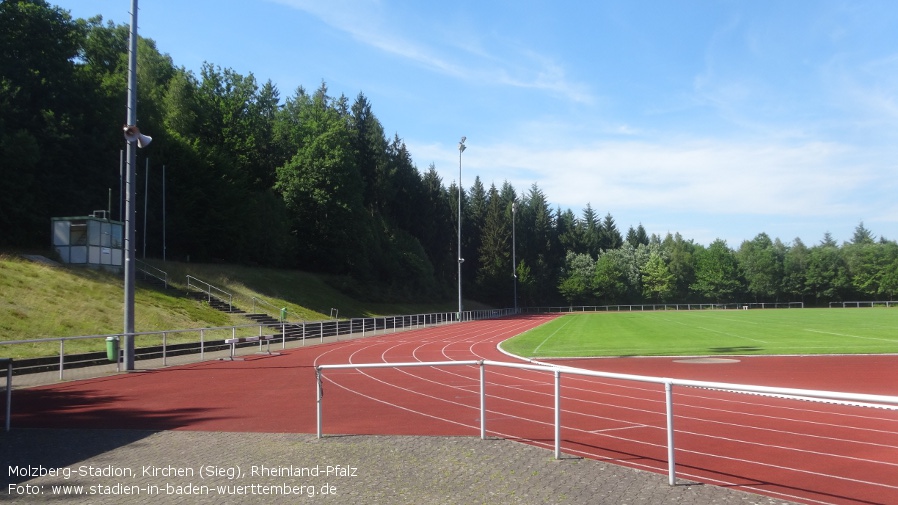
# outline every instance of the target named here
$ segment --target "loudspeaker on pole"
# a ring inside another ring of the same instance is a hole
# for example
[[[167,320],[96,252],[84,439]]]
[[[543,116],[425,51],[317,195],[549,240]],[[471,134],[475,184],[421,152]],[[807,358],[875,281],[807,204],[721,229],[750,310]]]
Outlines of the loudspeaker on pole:
[[[126,125],[123,127],[124,135],[126,141],[131,142],[136,141],[139,148],[147,147],[152,141],[152,137],[141,134],[139,128],[135,125]]]

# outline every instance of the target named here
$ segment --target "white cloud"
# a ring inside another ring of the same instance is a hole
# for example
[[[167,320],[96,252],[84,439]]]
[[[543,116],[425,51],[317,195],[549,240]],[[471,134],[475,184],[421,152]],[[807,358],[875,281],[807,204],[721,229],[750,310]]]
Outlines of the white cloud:
[[[390,7],[377,0],[342,0],[327,2],[304,0],[270,0],[313,15],[328,25],[348,34],[361,43],[409,61],[435,72],[468,82],[494,86],[507,86],[545,91],[578,103],[589,103],[593,101],[587,85],[568,79],[564,67],[552,58],[526,47],[518,47],[497,37],[485,38],[476,36],[477,29],[471,26],[459,28],[468,35],[460,37],[445,30],[431,20],[415,19],[416,23],[425,27],[415,32],[389,15]]]
[[[763,146],[751,144],[704,142],[660,144],[621,141],[599,143],[584,147],[561,148],[520,145],[471,146],[464,156],[465,188],[479,174],[485,185],[507,181],[520,191],[526,191],[534,181],[543,189],[550,201],[576,212],[588,204],[618,211],[629,209],[665,209],[671,212],[695,212],[727,214],[818,216],[835,215],[851,211],[862,203],[843,201],[842,197],[855,187],[869,185],[874,174],[867,173],[865,167],[844,165],[851,154],[849,148],[835,144],[811,143],[795,146]],[[446,146],[430,145],[409,145],[416,159],[433,159],[447,184],[457,179],[457,152],[446,152]]]
[[[884,124],[893,129],[898,119],[898,54],[894,54],[863,62],[855,62],[846,54],[838,54],[824,68],[824,74],[830,87],[830,98],[845,110],[852,120],[869,125]]]
[[[439,57],[431,48],[402,36],[397,28],[389,26],[388,17],[384,15],[384,6],[377,0],[337,0],[325,2],[304,0],[271,0],[292,8],[306,12],[318,18],[326,24],[348,34],[361,43],[391,54],[410,60],[442,73],[459,77],[465,73],[456,65]]]

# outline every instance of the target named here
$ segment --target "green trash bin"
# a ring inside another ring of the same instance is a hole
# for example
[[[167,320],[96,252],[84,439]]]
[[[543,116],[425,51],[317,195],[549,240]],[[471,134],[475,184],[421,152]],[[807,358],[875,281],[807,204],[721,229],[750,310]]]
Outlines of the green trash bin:
[[[119,349],[119,338],[116,336],[106,337],[106,344],[107,358],[109,361],[116,362],[118,361]]]
[[[280,311],[280,321],[282,322],[286,321],[287,315],[287,308],[282,308]]]

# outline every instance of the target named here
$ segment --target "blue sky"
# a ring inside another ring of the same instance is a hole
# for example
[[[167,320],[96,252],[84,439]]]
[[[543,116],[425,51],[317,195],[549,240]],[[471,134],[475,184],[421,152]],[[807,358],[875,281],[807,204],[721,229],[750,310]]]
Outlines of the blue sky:
[[[462,185],[469,189],[477,174],[486,186],[510,182],[521,194],[537,183],[553,206],[580,214],[588,202],[600,216],[611,213],[622,233],[641,223],[651,235],[676,232],[703,245],[721,237],[733,248],[762,232],[788,243],[797,237],[808,245],[817,244],[828,231],[839,242],[849,240],[860,221],[879,238],[898,239],[898,16],[898,4],[890,0],[601,1],[535,0],[428,2],[404,0],[144,0],[140,2],[139,32],[180,65],[197,73],[205,61],[276,84],[285,99],[300,86],[312,91],[325,81],[333,96],[365,94],[388,135],[398,134],[406,142],[420,171],[434,164],[446,186],[459,179],[458,140],[468,137],[462,160]],[[58,0],[54,3],[82,18],[98,14],[117,23],[129,23],[130,0]]]

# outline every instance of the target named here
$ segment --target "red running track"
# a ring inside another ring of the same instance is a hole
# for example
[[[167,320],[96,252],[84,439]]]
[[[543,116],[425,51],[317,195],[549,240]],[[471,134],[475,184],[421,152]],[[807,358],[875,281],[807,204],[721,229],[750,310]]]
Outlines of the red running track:
[[[15,392],[13,424],[18,427],[172,429],[241,432],[316,432],[315,365],[327,364],[487,359],[515,361],[497,351],[497,343],[547,321],[551,316],[529,316],[458,324],[283,351],[280,356],[254,355],[243,361],[217,361],[20,390]],[[676,387],[674,391],[677,477],[726,486],[796,502],[844,504],[898,504],[898,411],[866,408]],[[479,368],[472,366],[325,370],[323,427],[325,434],[480,435]],[[667,474],[664,393],[662,386],[562,374],[562,450],[567,456],[586,457]],[[877,394],[894,394],[898,356],[741,357],[727,363],[707,364],[673,358],[634,358],[564,361],[565,365],[643,375]],[[553,379],[550,373],[487,367],[487,434],[553,448]]]

